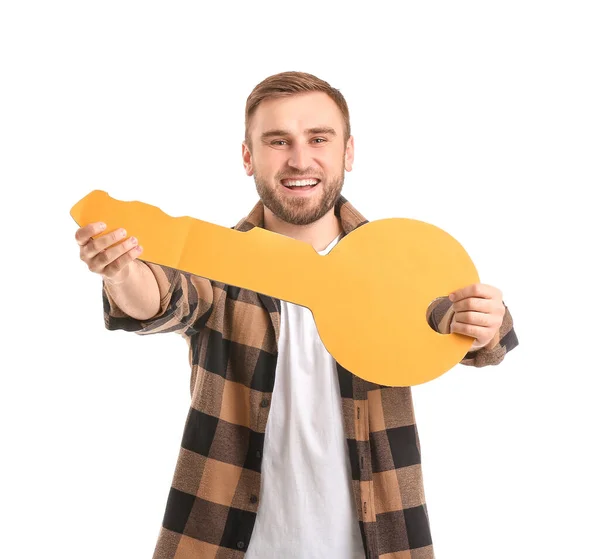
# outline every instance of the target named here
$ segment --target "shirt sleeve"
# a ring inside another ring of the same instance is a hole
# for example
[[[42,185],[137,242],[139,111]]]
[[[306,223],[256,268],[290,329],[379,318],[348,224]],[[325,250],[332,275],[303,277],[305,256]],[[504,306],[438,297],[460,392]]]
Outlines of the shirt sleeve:
[[[469,366],[482,367],[490,365],[496,365],[502,362],[507,353],[516,347],[519,343],[518,339],[514,330],[512,315],[504,302],[505,309],[505,313],[501,327],[488,347],[483,348],[467,353],[460,363]],[[433,302],[430,306],[427,313],[427,319],[429,324],[433,329],[442,334],[448,334],[454,313],[451,308],[452,304],[448,297],[442,297]]]
[[[162,265],[145,262],[157,280],[160,294],[160,307],[156,315],[146,320],[138,320],[124,313],[118,306],[108,291],[104,281],[102,290],[105,327],[109,330],[123,330],[143,335],[149,334],[174,332],[184,336],[191,336],[200,331],[205,325],[212,310],[213,302],[213,290],[210,280]]]

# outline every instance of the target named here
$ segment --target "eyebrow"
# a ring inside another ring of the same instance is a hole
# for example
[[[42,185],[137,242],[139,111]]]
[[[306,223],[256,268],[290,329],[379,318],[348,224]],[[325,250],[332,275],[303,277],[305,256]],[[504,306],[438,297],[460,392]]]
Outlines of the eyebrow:
[[[334,129],[330,127],[325,126],[315,127],[303,130],[306,135],[319,134],[329,134],[333,136],[337,135]],[[280,136],[288,136],[292,135],[291,131],[282,129],[275,129],[264,132],[261,136],[261,141],[271,137]]]

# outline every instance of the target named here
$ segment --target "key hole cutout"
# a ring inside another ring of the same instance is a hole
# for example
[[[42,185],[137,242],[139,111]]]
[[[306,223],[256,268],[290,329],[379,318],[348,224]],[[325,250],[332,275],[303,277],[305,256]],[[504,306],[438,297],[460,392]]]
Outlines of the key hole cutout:
[[[429,305],[426,312],[425,318],[430,328],[437,333],[444,335],[449,335],[451,322],[453,314],[446,317],[448,309],[453,305],[446,295],[435,298]]]

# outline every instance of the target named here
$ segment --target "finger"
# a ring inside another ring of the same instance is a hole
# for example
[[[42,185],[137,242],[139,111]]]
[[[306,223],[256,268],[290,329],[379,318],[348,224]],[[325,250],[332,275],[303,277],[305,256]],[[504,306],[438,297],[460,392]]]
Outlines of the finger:
[[[131,237],[123,242],[103,250],[94,256],[89,262],[88,266],[91,271],[98,273],[105,274],[106,268],[128,251],[136,247],[138,243],[136,237]]]
[[[121,241],[126,237],[127,233],[122,227],[90,241],[81,249],[81,256],[84,261],[90,261],[107,248]]]
[[[451,333],[457,333],[465,335],[476,339],[485,340],[492,337],[492,333],[490,329],[482,326],[478,326],[471,324],[466,324],[458,322],[452,322],[451,329]]]
[[[89,242],[92,237],[100,233],[106,229],[106,224],[102,222],[95,222],[87,225],[78,229],[75,234],[75,239],[80,246],[82,246]]]
[[[113,277],[130,264],[141,255],[143,249],[139,244],[130,249],[107,266],[104,271],[103,275],[108,278]]]
[[[472,311],[476,312],[491,313],[497,308],[497,306],[494,300],[474,297],[469,297],[453,303],[452,308],[455,312]]]
[[[495,287],[484,284],[476,283],[455,291],[448,296],[452,302],[457,302],[470,297],[489,299],[494,298],[499,292]]]
[[[496,318],[492,315],[486,313],[474,312],[469,311],[467,312],[459,312],[454,315],[453,320],[458,323],[477,326],[480,326],[488,328],[492,328],[496,326],[497,322]]]

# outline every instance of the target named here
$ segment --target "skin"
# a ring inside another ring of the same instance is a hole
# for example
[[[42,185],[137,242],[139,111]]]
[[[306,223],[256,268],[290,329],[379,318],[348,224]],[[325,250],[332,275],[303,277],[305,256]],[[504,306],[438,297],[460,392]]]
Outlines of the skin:
[[[78,229],[75,234],[75,239],[80,248],[80,259],[87,265],[89,270],[102,276],[110,283],[118,284],[124,279],[129,264],[139,257],[143,249],[138,243],[134,236],[124,240],[128,233],[121,228],[95,239],[91,238],[100,234],[105,230],[106,226],[103,222],[94,222]]]
[[[351,171],[354,158],[354,139],[351,135],[344,143],[344,123],[342,114],[333,100],[323,92],[310,92],[283,98],[266,100],[259,105],[250,123],[251,147],[245,141],[242,145],[242,157],[246,174],[254,177],[257,191],[265,207],[265,228],[309,243],[318,251],[324,249],[342,230],[341,225],[334,214],[334,205],[342,189],[345,171]],[[305,178],[310,177],[321,179],[320,183],[309,192],[298,193],[285,188],[280,181],[285,178]],[[288,132],[263,138],[262,135],[274,130],[284,130]],[[307,132],[315,128],[329,128],[331,132]]]
[[[450,328],[450,332],[463,334],[475,338],[470,351],[492,346],[497,333],[501,327],[506,310],[504,305],[502,291],[492,286],[478,283],[460,289],[449,295],[455,315],[453,317]]]
[[[352,135],[344,142],[344,123],[342,114],[333,100],[323,92],[310,92],[282,98],[263,101],[258,107],[250,124],[250,144],[242,142],[242,158],[246,174],[254,177],[257,192],[265,207],[265,229],[309,243],[318,251],[322,250],[343,231],[333,207],[343,187],[345,171],[351,172],[354,159],[354,139]],[[143,251],[134,237],[127,238],[123,229],[92,239],[104,231],[103,223],[92,223],[76,230],[75,238],[80,248],[80,257],[92,272],[100,274],[108,284],[125,292],[131,287],[131,293],[139,293],[133,284],[148,286],[149,292],[155,288],[147,267],[137,259]],[[473,337],[472,351],[493,345],[505,313],[501,290],[489,285],[473,284],[458,290],[449,296],[455,313],[449,331]],[[308,192],[295,192],[284,187],[280,181],[285,178],[309,178],[320,178],[320,183]],[[144,309],[144,314],[151,316],[156,304],[157,294],[153,294],[153,303]],[[262,135],[275,130],[286,131],[266,136]]]

